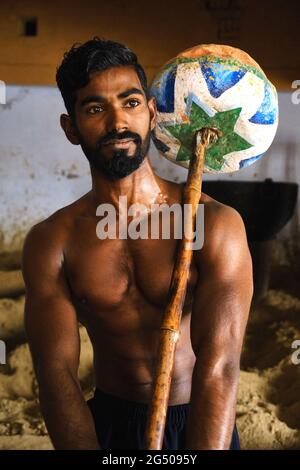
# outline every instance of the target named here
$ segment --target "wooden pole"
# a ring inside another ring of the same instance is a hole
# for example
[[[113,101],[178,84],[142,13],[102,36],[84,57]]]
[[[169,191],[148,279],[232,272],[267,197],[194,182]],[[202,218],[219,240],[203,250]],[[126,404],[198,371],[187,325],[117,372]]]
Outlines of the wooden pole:
[[[176,345],[180,332],[181,315],[186,293],[187,284],[192,256],[193,231],[197,209],[201,197],[202,175],[205,158],[205,152],[208,145],[212,142],[217,139],[220,133],[217,129],[204,128],[196,132],[195,145],[195,149],[190,162],[188,176],[184,194],[184,204],[189,204],[190,212],[189,222],[184,231],[183,238],[181,239],[172,275],[169,293],[169,302],[165,312],[160,329],[160,335],[158,356],[156,364],[155,377],[152,392],[152,399],[149,408],[146,427],[145,440],[145,448],[149,450],[160,450],[162,447],[172,374],[173,370]]]

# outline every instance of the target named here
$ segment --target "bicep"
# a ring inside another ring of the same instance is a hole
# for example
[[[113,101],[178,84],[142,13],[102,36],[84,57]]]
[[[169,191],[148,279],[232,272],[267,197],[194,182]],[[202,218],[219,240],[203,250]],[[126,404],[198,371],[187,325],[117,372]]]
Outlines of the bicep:
[[[222,228],[222,218],[214,233],[206,233],[206,247],[204,243],[205,252],[199,256],[199,277],[194,296],[191,323],[191,342],[196,356],[200,355],[215,364],[234,362],[239,359],[253,292],[252,269],[252,263],[243,222],[238,214],[231,210],[225,210],[223,229]]]
[[[25,328],[36,372],[38,377],[45,373],[52,368],[67,368],[76,376],[79,363],[80,344],[78,324],[76,314],[64,276],[60,254],[60,248],[54,243],[46,243],[48,236],[41,229],[29,235],[24,245],[22,268],[26,288],[25,307]]]
[[[73,375],[77,374],[80,347],[78,325],[76,317],[72,307],[69,302],[64,296],[27,294],[25,304],[25,328],[27,337],[30,347],[36,372],[39,375],[48,368],[55,367],[65,367],[69,369]]]

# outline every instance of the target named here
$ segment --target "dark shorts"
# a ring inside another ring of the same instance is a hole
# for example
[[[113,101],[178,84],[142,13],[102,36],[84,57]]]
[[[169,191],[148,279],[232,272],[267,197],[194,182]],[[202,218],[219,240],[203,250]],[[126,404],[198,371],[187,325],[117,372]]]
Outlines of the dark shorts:
[[[128,449],[132,450],[141,449],[145,449],[144,443],[144,439],[147,417],[148,405],[119,398],[105,393],[98,389],[96,389],[94,397],[87,402],[93,416],[99,443],[102,449],[108,450],[115,449]],[[186,420],[190,404],[181,404],[168,407],[162,450],[176,450],[185,449],[185,440]],[[230,450],[240,450],[239,438],[236,426],[234,426]]]

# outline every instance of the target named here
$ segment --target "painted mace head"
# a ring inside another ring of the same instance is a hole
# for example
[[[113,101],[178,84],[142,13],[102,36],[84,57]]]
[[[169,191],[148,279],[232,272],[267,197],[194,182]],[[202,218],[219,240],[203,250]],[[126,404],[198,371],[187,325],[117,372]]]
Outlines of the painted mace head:
[[[234,172],[253,163],[262,157],[273,141],[278,125],[278,101],[276,89],[268,79],[258,64],[245,52],[229,46],[209,44],[196,46],[181,53],[164,65],[152,82],[150,93],[157,99],[157,122],[154,131],[154,143],[162,155],[175,163],[187,168],[194,148],[194,137],[197,130],[206,127],[219,129],[221,137],[206,149],[204,172],[213,173]]]

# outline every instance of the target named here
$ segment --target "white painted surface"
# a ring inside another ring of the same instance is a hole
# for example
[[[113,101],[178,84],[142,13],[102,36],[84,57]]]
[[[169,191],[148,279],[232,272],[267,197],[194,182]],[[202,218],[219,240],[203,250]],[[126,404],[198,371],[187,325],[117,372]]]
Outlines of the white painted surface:
[[[5,250],[19,247],[24,235],[33,224],[76,199],[89,190],[91,183],[88,163],[79,146],[74,146],[69,143],[59,125],[59,115],[65,112],[63,102],[59,92],[55,87],[37,87],[7,86],[6,91],[6,104],[0,104],[0,239],[0,249]],[[232,174],[220,175],[217,179],[261,181],[270,177],[275,181],[300,182],[300,104],[291,104],[291,93],[279,93],[280,119],[278,131],[273,144],[265,157],[253,165]],[[186,178],[187,171],[159,156],[155,148],[151,146],[150,156],[157,173],[166,178],[181,181]],[[282,236],[290,236],[296,233],[300,213],[298,209],[290,224],[284,230]],[[216,179],[216,175],[205,175],[204,179]]]

